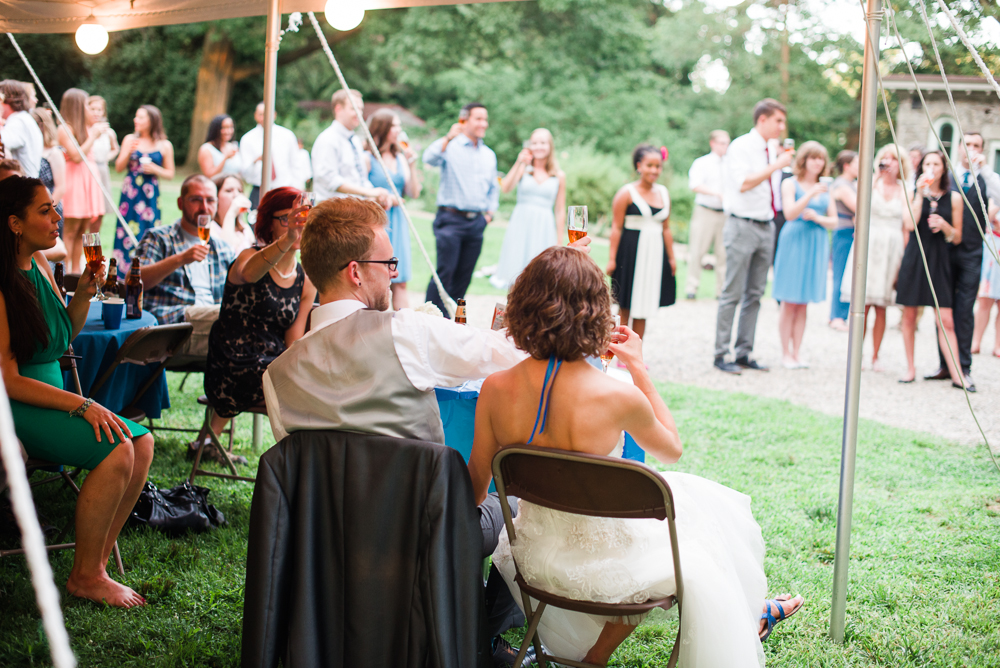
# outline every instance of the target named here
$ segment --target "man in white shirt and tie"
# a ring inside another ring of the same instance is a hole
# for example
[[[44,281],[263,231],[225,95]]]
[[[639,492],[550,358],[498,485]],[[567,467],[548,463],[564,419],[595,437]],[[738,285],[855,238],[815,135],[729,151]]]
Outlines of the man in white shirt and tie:
[[[689,169],[689,187],[695,194],[695,206],[689,225],[688,272],[685,293],[688,300],[696,299],[702,268],[702,260],[714,241],[715,263],[716,297],[720,295],[724,283],[726,258],[723,237],[723,231],[726,219],[723,209],[722,187],[723,160],[730,142],[730,136],[725,130],[714,130],[709,137],[710,153],[695,160]]]
[[[767,98],[756,104],[753,115],[754,129],[730,143],[724,162],[723,177],[723,205],[727,215],[724,233],[726,260],[725,284],[719,301],[714,365],[722,371],[739,375],[743,369],[767,370],[751,358],[760,299],[764,292],[774,244],[774,220],[777,207],[772,176],[790,164],[795,151],[785,151],[774,157],[768,143],[784,134],[786,123],[786,108],[775,100]],[[741,307],[733,362],[726,362],[732,339],[732,327],[737,305]]]
[[[262,168],[264,137],[264,102],[260,102],[256,108],[254,116],[257,125],[241,138],[239,146],[240,162],[243,166],[242,175],[245,181],[252,185],[250,197],[252,206],[255,210],[259,203],[262,180]],[[290,186],[295,187],[297,182],[295,161],[298,150],[298,140],[291,130],[275,123],[272,130],[272,146],[271,159],[272,163],[271,188]]]
[[[349,91],[340,88],[333,95],[331,101],[335,120],[318,136],[313,146],[311,155],[312,163],[313,187],[317,201],[340,197],[355,196],[375,199],[387,209],[392,205],[391,196],[387,189],[374,187],[368,177],[368,168],[361,141],[353,131],[362,123],[349,98],[352,94],[361,108],[362,102],[361,93],[355,90]]]

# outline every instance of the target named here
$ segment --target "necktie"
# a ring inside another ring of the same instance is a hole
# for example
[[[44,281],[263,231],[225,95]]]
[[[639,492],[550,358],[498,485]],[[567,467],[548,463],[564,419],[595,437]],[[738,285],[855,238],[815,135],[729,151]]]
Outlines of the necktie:
[[[966,171],[964,175],[963,180],[962,188],[966,193],[970,190],[971,186],[971,179],[970,181],[971,171]]]
[[[773,216],[776,218],[777,212],[775,201],[775,195],[773,185],[772,175],[768,176],[767,180],[768,182],[770,194],[770,204]],[[770,155],[767,147],[765,144],[765,155],[766,163],[770,165]]]

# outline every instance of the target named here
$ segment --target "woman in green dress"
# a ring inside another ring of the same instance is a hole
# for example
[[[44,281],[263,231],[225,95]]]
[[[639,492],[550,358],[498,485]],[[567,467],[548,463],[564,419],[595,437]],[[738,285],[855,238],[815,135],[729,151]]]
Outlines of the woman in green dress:
[[[17,436],[30,456],[90,470],[81,487],[76,510],[76,550],[66,589],[73,595],[119,607],[132,607],[146,603],[140,595],[109,577],[106,566],[113,546],[144,485],[153,455],[153,438],[144,427],[121,418],[99,404],[63,390],[59,359],[85,322],[97,278],[85,269],[71,303],[65,307],[42,252],[56,244],[59,219],[47,190],[38,179],[13,176],[0,181],[0,367],[12,410]]]

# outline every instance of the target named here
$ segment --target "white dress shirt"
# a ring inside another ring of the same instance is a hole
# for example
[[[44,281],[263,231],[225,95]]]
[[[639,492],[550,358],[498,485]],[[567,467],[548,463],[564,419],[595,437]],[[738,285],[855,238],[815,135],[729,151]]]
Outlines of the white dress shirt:
[[[6,123],[0,132],[0,136],[7,152],[7,157],[18,160],[25,175],[31,178],[38,178],[44,146],[42,134],[35,119],[26,111],[13,112],[6,120]]]
[[[347,193],[339,192],[338,188],[345,184],[362,188],[372,188],[363,156],[363,145],[355,133],[336,120],[317,137],[312,149],[312,163],[313,187],[317,201],[333,198],[351,196]]]
[[[271,188],[290,186],[294,188],[297,181],[295,177],[295,155],[298,150],[298,142],[294,132],[275,123],[272,134],[272,156],[273,176]],[[242,175],[245,181],[253,186],[261,187],[262,160],[256,160],[263,155],[263,127],[258,124],[241,138],[240,143],[239,162],[242,166]]]
[[[403,308],[392,315],[391,330],[395,352],[406,376],[416,389],[428,393],[436,387],[453,387],[470,380],[476,380],[509,368],[527,358],[527,354],[519,350],[503,331],[485,330],[457,324],[448,319]],[[312,313],[310,331],[304,338],[366,307],[361,301],[349,299],[331,302],[318,307]],[[269,416],[275,438],[279,441],[291,431],[318,428],[314,420],[310,425],[282,424],[278,418],[280,411],[270,411]],[[301,407],[313,413],[322,415],[326,404],[324,387],[316,387],[310,394],[315,400],[315,406]],[[263,387],[266,403],[272,407],[281,404],[266,370],[263,377]]]
[[[748,133],[732,141],[723,162],[723,203],[725,211],[730,215],[757,220],[771,220],[774,216],[772,202],[777,203],[773,194],[775,175],[780,185],[780,170],[753,188],[744,192],[739,191],[747,177],[764,169],[772,161],[768,144],[755,128]]]
[[[692,164],[689,170],[689,187],[692,191],[697,187],[706,187],[717,191],[721,191],[723,171],[723,157],[711,152],[696,159]],[[723,210],[722,197],[706,195],[701,193],[695,193],[695,204],[715,210]]]

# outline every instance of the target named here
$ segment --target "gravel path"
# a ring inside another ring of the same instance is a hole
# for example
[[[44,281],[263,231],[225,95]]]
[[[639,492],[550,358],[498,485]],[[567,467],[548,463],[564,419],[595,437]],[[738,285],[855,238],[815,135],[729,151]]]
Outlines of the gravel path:
[[[773,368],[768,373],[747,371],[738,376],[723,373],[712,367],[717,307],[716,301],[683,301],[662,310],[648,322],[644,345],[647,361],[654,379],[786,400],[832,415],[842,416],[844,409],[848,334],[827,327],[828,304],[810,305],[802,355],[811,363],[809,369],[789,370],[780,367],[781,351],[777,330],[778,306],[770,297],[762,303],[757,327],[755,358]],[[916,347],[918,380],[907,386],[896,381],[905,371],[905,358],[899,324],[901,309],[890,309],[881,355],[885,372],[870,371],[871,349],[870,333],[865,345],[860,408],[861,417],[900,427],[932,433],[968,445],[983,443],[961,391],[953,388],[949,381],[924,381],[921,376],[937,369],[937,356],[932,309],[926,309],[917,333]],[[1000,360],[987,352],[973,357],[973,377],[979,393],[970,395],[971,403],[995,451],[1000,453]],[[472,326],[489,327],[497,297],[468,295],[468,318]],[[984,344],[991,344],[994,338],[992,323],[984,338]],[[413,303],[421,303],[422,295],[413,294]]]

